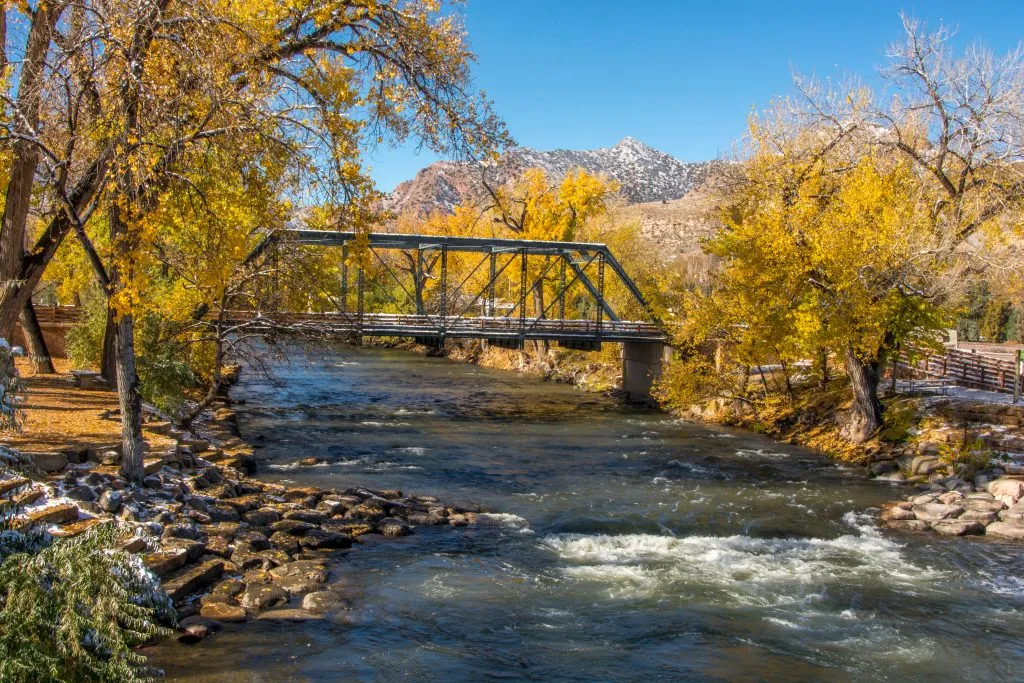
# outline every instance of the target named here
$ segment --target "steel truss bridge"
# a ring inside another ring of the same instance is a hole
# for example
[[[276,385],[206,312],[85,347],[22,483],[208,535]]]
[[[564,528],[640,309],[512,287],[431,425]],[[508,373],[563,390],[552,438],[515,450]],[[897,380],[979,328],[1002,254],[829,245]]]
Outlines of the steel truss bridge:
[[[648,302],[605,244],[388,233],[358,233],[289,229],[276,231],[260,242],[248,259],[274,258],[278,250],[299,245],[340,250],[340,295],[332,298],[336,311],[308,313],[249,313],[257,318],[265,317],[270,325],[293,331],[352,337],[402,337],[440,346],[446,338],[481,339],[500,346],[520,349],[525,341],[550,341],[566,347],[588,350],[599,349],[603,342],[665,343],[666,335],[654,321]],[[407,313],[367,311],[369,285],[363,268],[349,264],[356,249],[365,249],[362,263],[372,263],[378,279],[382,277],[406,299],[398,306],[411,308]],[[606,296],[607,286],[615,286],[619,301],[628,300],[629,310],[642,313],[643,320],[622,320]],[[459,274],[452,273],[451,259],[460,258]],[[552,293],[545,303],[542,292],[545,284]],[[429,298],[424,292],[426,282],[431,284]]]

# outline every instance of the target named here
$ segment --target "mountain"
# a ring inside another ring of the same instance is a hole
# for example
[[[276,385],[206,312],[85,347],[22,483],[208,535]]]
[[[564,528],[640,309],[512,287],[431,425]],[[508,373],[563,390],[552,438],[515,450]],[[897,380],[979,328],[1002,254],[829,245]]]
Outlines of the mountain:
[[[527,168],[543,168],[551,178],[562,178],[575,167],[606,175],[620,182],[624,198],[632,204],[678,200],[703,184],[717,162],[682,162],[631,137],[626,137],[612,147],[581,151],[560,149],[551,151],[539,151],[528,148],[515,148],[507,152],[492,166],[487,168],[488,177],[501,184]],[[441,161],[424,168],[413,179],[399,184],[385,201],[385,208],[397,213],[410,212],[423,215],[435,212],[451,212],[456,205],[480,198],[484,193],[481,167],[462,162]]]

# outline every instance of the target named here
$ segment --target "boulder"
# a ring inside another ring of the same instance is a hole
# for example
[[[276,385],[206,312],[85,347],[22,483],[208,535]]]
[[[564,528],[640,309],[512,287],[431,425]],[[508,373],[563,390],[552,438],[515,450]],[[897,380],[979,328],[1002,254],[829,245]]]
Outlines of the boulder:
[[[189,539],[169,538],[163,540],[162,544],[167,550],[174,551],[180,549],[186,552],[188,562],[194,561],[204,554],[207,545],[202,541],[196,541]]]
[[[283,514],[283,518],[289,520],[297,520],[314,524],[320,524],[328,519],[328,514],[324,512],[313,510],[291,510]]]
[[[987,526],[985,530],[986,535],[1001,539],[1019,541],[1024,541],[1024,524],[1016,522],[997,521]]]
[[[269,543],[275,548],[290,554],[293,554],[299,551],[299,543],[296,537],[282,531],[277,531],[270,535]]]
[[[328,575],[328,571],[326,566],[322,561],[308,560],[301,560],[274,568],[269,573],[270,580],[277,580],[283,577],[296,576],[312,579],[319,583],[326,582]]]
[[[34,465],[45,472],[56,472],[64,469],[68,463],[67,455],[59,452],[38,452],[25,454],[31,458]]]
[[[246,587],[239,600],[241,606],[247,609],[256,611],[286,603],[290,597],[284,589],[271,584],[254,584]]]
[[[65,495],[72,500],[88,502],[96,501],[97,497],[95,492],[90,486],[84,485],[77,485],[66,490]]]
[[[189,522],[180,522],[182,523],[171,524],[165,527],[163,534],[163,538],[178,538],[201,541],[205,541],[206,535],[200,528],[193,523]]]
[[[224,561],[220,559],[212,559],[195,566],[181,570],[163,583],[163,587],[170,599],[177,602],[187,596],[200,590],[219,578],[223,573]]]
[[[200,609],[200,615],[207,618],[214,619],[219,622],[228,623],[237,623],[246,621],[248,616],[245,608],[235,605],[219,602],[203,603]]]
[[[344,534],[336,533],[315,529],[300,537],[299,542],[302,547],[316,550],[319,549],[341,549],[350,548],[352,544],[352,540],[350,536]]]
[[[261,621],[269,621],[298,623],[320,619],[320,617],[302,609],[286,608],[266,611],[258,615],[257,619]]]
[[[322,525],[322,530],[334,533],[341,533],[349,536],[354,537],[373,532],[376,527],[372,524],[364,521],[342,520],[329,520]]]
[[[975,498],[969,496],[960,504],[969,511],[998,512],[1006,507],[1003,503],[990,498],[989,499]]]
[[[923,521],[914,519],[915,520],[890,520],[885,522],[885,524],[888,528],[896,530],[913,531],[925,531],[929,528],[928,523]]]
[[[987,483],[987,491],[997,499],[1009,506],[1014,504],[1024,498],[1024,481],[1017,479],[1007,478],[1003,477]]]
[[[142,558],[144,565],[151,571],[159,577],[165,576],[185,565],[187,558],[187,551],[183,548],[173,549],[175,550],[160,551],[146,554]]]
[[[255,551],[261,551],[270,549],[272,545],[266,535],[254,529],[241,529],[235,535],[234,539],[236,543],[247,543]]]
[[[345,608],[346,604],[339,594],[333,591],[315,591],[305,595],[302,602],[302,608],[310,612],[321,614],[339,610]]]
[[[932,529],[938,533],[945,535],[960,536],[970,534],[979,534],[984,532],[985,526],[981,523],[977,521],[960,519],[950,520],[946,519],[932,523]]]
[[[228,558],[233,551],[228,540],[221,536],[215,536],[211,535],[208,539],[207,544],[206,551],[223,558]]]
[[[235,578],[228,578],[221,581],[205,596],[201,600],[202,604],[217,602],[234,604],[236,598],[246,589],[246,584]]]
[[[964,508],[957,505],[948,505],[940,503],[928,503],[923,505],[914,505],[912,511],[917,519],[928,522],[935,522],[942,520],[955,518],[964,512]]]
[[[273,523],[269,527],[273,532],[281,531],[296,536],[300,536],[308,532],[317,528],[314,524],[298,520],[293,520],[283,519]]]
[[[241,516],[246,522],[255,526],[265,527],[277,522],[281,519],[281,515],[278,511],[271,508],[263,508],[246,512]]]
[[[410,534],[410,527],[405,521],[394,518],[386,518],[376,522],[376,527],[379,532],[385,536],[394,537],[406,536]]]
[[[121,507],[123,500],[123,495],[121,491],[113,490],[105,490],[100,496],[98,502],[99,508],[105,512],[110,513],[115,513]]]
[[[913,511],[897,506],[893,506],[885,509],[881,512],[880,517],[881,521],[886,522],[892,520],[908,520],[916,518]]]
[[[960,521],[975,521],[985,525],[992,523],[998,519],[998,513],[993,511],[967,509],[961,516],[957,518]]]
[[[938,502],[949,505],[956,504],[963,500],[964,496],[961,492],[952,490],[938,496]]]

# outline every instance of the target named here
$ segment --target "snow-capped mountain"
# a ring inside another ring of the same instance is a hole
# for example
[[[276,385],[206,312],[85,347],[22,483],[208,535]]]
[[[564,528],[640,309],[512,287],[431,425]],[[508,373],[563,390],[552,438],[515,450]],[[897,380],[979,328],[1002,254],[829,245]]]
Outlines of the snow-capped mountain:
[[[505,153],[495,165],[487,169],[488,178],[499,185],[526,168],[542,168],[551,178],[561,179],[572,169],[581,168],[594,173],[602,173],[620,182],[624,197],[630,203],[678,200],[704,183],[716,162],[684,163],[629,136],[612,147],[584,151],[568,150],[539,151],[528,148],[515,148]],[[401,183],[387,198],[384,206],[395,213],[411,212],[423,215],[434,212],[451,212],[456,205],[481,197],[484,191],[481,167],[462,162],[441,161],[422,169],[412,180]]]

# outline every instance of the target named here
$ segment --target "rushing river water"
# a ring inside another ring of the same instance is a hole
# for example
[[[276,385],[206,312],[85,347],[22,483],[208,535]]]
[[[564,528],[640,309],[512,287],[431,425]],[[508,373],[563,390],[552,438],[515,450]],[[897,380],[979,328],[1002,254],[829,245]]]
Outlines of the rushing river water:
[[[481,526],[419,528],[408,538],[360,545],[340,558],[331,575],[358,591],[346,619],[288,625],[257,623],[234,625],[193,647],[166,642],[151,653],[171,680],[234,681],[332,680],[909,680],[1020,679],[1024,674],[1024,555],[1018,547],[983,541],[880,533],[865,510],[897,495],[897,491],[799,447],[779,444],[753,434],[695,425],[552,383],[397,351],[351,348],[273,368],[278,384],[247,377],[235,390],[243,436],[259,445],[263,479],[344,489],[355,484],[476,501],[502,513]],[[325,465],[296,468],[292,463],[309,455],[325,459]]]

